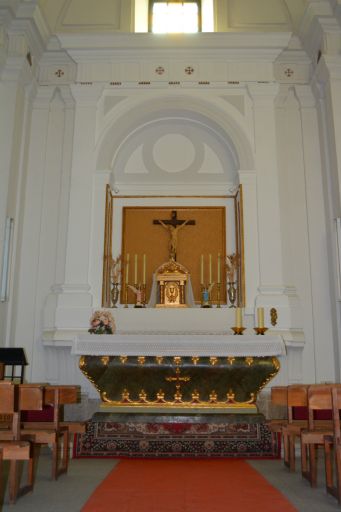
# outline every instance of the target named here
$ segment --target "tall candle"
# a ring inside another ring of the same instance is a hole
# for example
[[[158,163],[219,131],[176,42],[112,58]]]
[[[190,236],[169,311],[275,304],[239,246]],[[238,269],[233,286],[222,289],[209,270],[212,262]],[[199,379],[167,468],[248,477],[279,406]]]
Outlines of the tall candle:
[[[201,259],[200,276],[200,284],[203,285],[204,283],[204,257],[202,253],[201,255]]]
[[[143,254],[143,285],[147,284],[146,283],[146,254]]]
[[[126,260],[126,284],[128,284],[129,280],[129,264],[130,256],[128,252]]]
[[[136,284],[138,283],[137,278],[137,254],[135,254],[134,259],[134,283]]]
[[[209,284],[213,283],[212,282],[212,256],[213,255],[209,254]]]
[[[242,327],[242,308],[237,307],[236,310],[235,321],[236,323],[235,327]]]
[[[257,317],[258,327],[263,328],[264,326],[264,309],[263,307],[259,307],[258,309],[257,307]]]
[[[221,279],[220,272],[220,261],[221,257],[219,252],[218,254],[217,267],[217,283],[220,284],[220,277]]]

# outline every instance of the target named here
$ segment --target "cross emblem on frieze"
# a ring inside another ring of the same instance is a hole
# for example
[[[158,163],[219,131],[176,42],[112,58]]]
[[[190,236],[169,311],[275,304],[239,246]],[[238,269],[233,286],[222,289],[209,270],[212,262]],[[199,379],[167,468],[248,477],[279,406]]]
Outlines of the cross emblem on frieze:
[[[59,78],[63,76],[64,75],[64,71],[62,69],[58,69],[55,73],[55,75]]]
[[[178,231],[187,225],[194,225],[196,224],[195,220],[188,220],[190,219],[184,220],[178,219],[176,210],[171,210],[171,219],[154,219],[152,224],[160,225],[169,232],[170,237],[169,242],[169,258],[176,261],[177,248],[178,238]]]
[[[284,73],[289,79],[292,75],[293,77],[294,72],[291,68],[287,68],[284,72]]]

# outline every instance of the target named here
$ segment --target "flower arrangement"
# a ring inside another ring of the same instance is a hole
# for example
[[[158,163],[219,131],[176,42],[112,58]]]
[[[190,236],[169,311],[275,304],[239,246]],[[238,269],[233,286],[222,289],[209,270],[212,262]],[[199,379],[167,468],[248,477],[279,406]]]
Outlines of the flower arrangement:
[[[100,311],[95,311],[90,320],[91,328],[87,331],[92,334],[112,334],[115,330],[115,324],[114,319],[112,315],[109,311],[104,310]]]
[[[225,267],[227,275],[227,281],[230,282],[234,282],[235,280],[235,276],[239,263],[239,255],[236,253],[234,253],[230,255],[226,255],[226,262]]]

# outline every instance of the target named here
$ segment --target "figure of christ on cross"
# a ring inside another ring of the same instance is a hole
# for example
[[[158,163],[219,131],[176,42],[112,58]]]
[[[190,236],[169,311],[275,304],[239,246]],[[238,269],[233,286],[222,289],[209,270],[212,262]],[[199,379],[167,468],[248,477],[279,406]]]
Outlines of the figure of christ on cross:
[[[181,220],[177,218],[177,213],[174,209],[171,213],[171,219],[160,220],[162,219],[153,220],[153,224],[160,225],[168,231],[170,235],[169,244],[168,243],[169,249],[169,258],[176,261],[178,238],[177,240],[179,230],[186,225],[195,225],[195,220]]]

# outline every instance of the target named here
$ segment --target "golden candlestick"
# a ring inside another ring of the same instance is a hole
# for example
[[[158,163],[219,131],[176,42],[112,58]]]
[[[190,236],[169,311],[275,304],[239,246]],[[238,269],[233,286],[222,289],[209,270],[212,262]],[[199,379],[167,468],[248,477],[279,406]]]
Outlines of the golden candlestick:
[[[146,284],[143,284],[142,287],[142,301],[143,307],[146,307]]]
[[[125,303],[124,308],[128,308],[128,283],[126,283],[125,288]]]
[[[221,285],[218,281],[217,286],[217,306],[215,307],[220,308],[221,308],[221,302],[220,291]]]
[[[243,331],[246,330],[246,327],[233,327],[231,328],[233,331],[235,336],[236,335],[243,335]]]
[[[264,335],[265,333],[268,329],[269,328],[263,327],[255,327],[254,330],[255,331],[257,335]]]

